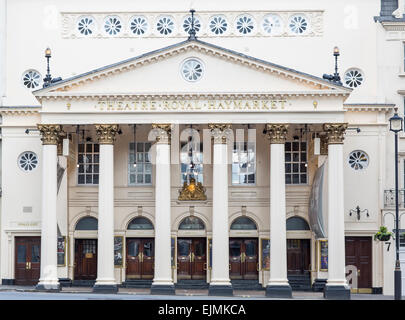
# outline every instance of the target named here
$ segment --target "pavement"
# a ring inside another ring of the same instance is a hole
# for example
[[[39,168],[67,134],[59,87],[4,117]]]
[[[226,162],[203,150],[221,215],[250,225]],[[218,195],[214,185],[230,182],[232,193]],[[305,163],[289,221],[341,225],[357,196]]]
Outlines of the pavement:
[[[36,291],[34,286],[12,286],[0,285],[0,300],[252,300],[281,300],[266,298],[264,290],[250,291],[238,290],[234,290],[234,297],[220,297],[208,296],[208,290],[194,290],[176,289],[176,295],[150,295],[150,289],[136,288],[119,288],[118,294],[108,294],[92,293],[92,288],[88,287],[63,287],[60,293],[40,292]],[[294,291],[292,300],[324,300],[322,292],[310,292]],[[388,296],[373,294],[351,294],[351,300],[394,300],[394,296]]]

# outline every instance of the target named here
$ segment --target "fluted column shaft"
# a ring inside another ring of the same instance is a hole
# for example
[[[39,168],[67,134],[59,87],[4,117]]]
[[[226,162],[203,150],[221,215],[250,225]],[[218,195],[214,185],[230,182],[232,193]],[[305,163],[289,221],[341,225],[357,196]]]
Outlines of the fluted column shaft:
[[[100,148],[99,181],[98,210],[98,240],[97,263],[97,279],[92,291],[99,292],[117,292],[118,289],[114,274],[114,146],[115,136],[118,130],[118,125],[114,124],[107,125],[101,124],[95,126]]]
[[[286,204],[285,181],[285,144],[287,133],[288,125],[284,124],[266,124],[266,134],[270,141],[270,277],[266,289],[266,295],[272,297],[289,298],[293,294],[287,278],[287,259],[286,236]]]
[[[60,288],[57,273],[57,219],[56,215],[57,207],[57,146],[62,130],[61,125],[47,125],[39,124],[37,129],[41,132],[43,146],[42,149],[42,200],[41,223],[41,249],[40,272],[40,277],[39,282],[36,287],[37,290],[53,290],[58,291]]]
[[[213,154],[213,191],[212,232],[212,269],[210,286],[209,291],[209,295],[232,295],[233,291],[229,276],[229,223],[228,200],[228,157],[227,138],[231,131],[231,125],[227,124],[210,124],[209,126],[214,141]]]
[[[156,143],[155,147],[156,157],[155,203],[155,254],[154,277],[151,289],[151,294],[175,294],[174,287],[171,271],[171,190],[170,185],[171,181],[170,148],[171,128],[171,124],[153,124],[152,127],[156,137]]]

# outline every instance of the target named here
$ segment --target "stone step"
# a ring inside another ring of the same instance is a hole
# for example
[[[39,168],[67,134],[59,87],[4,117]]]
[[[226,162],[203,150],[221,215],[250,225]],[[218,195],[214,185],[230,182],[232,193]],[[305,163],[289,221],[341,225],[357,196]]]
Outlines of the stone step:
[[[132,279],[124,281],[121,286],[127,288],[150,288],[152,284],[153,280],[136,279]]]
[[[195,290],[202,289],[208,289],[209,285],[205,280],[195,280],[191,279],[189,280],[177,280],[179,281],[175,284],[175,288],[178,289],[190,289],[188,290],[197,289]]]
[[[232,286],[234,290],[264,290],[265,288],[260,284],[258,280],[231,280]]]
[[[93,287],[96,281],[94,280],[73,280],[72,282],[72,286],[75,287]]]

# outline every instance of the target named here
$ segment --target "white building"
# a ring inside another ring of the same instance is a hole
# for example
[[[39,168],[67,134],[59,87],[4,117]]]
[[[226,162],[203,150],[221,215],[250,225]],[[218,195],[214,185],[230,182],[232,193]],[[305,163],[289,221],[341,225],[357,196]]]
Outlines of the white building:
[[[351,291],[393,294],[394,247],[372,239],[381,224],[394,229],[389,189],[393,189],[393,136],[386,125],[396,106],[402,111],[403,33],[398,31],[404,19],[383,19],[394,1],[321,1],[309,0],[232,2],[232,6],[216,1],[135,2],[131,1],[54,1],[0,0],[0,71],[2,172],[0,273],[3,284],[38,284],[37,289],[58,290],[60,285],[94,285],[94,291],[116,291],[118,286],[152,286],[152,292],[173,294],[176,287],[208,287],[212,295],[231,295],[233,289],[264,287],[268,296],[289,297],[292,289],[324,290],[327,298],[349,298]],[[338,67],[343,84],[322,79],[322,74],[335,72],[333,49],[339,47]],[[54,81],[43,81],[47,74],[44,49],[51,47],[50,72]],[[195,9],[196,38],[190,33],[190,8]],[[151,160],[148,150],[158,151]]]

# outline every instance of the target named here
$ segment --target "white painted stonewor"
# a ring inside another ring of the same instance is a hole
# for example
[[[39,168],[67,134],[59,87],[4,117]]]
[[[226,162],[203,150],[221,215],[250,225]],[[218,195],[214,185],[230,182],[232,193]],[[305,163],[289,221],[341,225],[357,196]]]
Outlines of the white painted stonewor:
[[[347,285],[345,274],[345,240],[344,217],[344,196],[343,163],[343,144],[329,144],[328,149],[328,278],[327,285],[342,286]]]
[[[100,144],[100,153],[99,194],[98,207],[99,205],[98,220],[98,245],[97,268],[97,273],[96,286],[106,285],[110,286],[116,284],[114,276],[114,174],[114,144]]]
[[[41,226],[41,249],[40,272],[39,286],[44,289],[56,289],[59,285],[57,273],[57,219],[56,215],[57,205],[56,207],[57,199],[57,144],[45,144],[41,147],[43,148],[42,157],[42,205]]]
[[[214,139],[213,156],[213,190],[212,239],[212,272],[210,285],[231,286],[229,275],[229,260],[228,209],[228,157],[227,144]]]
[[[170,232],[171,222],[170,182],[170,146],[167,136],[163,139],[160,139],[156,144],[156,172],[155,207],[155,261],[153,285],[173,285],[173,282],[171,272],[171,236]]]
[[[285,156],[284,152],[285,148],[284,143],[272,143],[270,146],[270,154],[271,158],[270,163],[270,276],[268,284],[270,286],[274,286],[278,285],[283,286],[288,286],[287,273],[287,260],[286,237],[286,207],[285,184]]]

